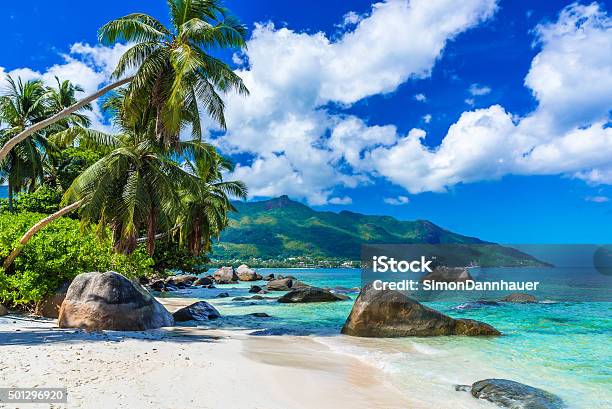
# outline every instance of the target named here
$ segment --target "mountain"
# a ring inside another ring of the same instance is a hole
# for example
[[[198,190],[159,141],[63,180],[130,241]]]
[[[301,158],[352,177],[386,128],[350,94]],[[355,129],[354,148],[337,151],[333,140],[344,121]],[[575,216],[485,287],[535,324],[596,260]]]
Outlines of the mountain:
[[[301,203],[291,200],[287,195],[269,200],[253,202],[234,202],[237,212],[231,214],[229,227],[223,232],[220,239],[213,247],[212,258],[216,260],[279,259],[299,257],[359,260],[362,244],[436,244],[445,243],[459,245],[465,250],[470,245],[480,245],[487,248],[486,254],[477,255],[471,254],[457,258],[459,250],[452,250],[454,259],[463,259],[464,265],[474,262],[492,265],[522,265],[538,262],[526,254],[472,237],[461,235],[444,229],[427,220],[401,221],[389,216],[374,216],[345,211],[338,213],[316,211]]]

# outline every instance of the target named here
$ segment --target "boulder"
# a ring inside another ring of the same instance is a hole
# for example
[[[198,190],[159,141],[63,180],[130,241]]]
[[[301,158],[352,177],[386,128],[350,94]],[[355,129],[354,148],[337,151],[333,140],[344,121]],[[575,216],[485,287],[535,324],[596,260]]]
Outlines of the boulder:
[[[219,312],[210,304],[204,301],[200,301],[187,306],[182,308],[178,310],[173,314],[174,320],[178,322],[193,321],[203,321],[215,319],[221,316]]]
[[[460,385],[456,386],[456,390],[467,390],[471,389],[471,394],[476,398],[487,400],[501,407],[516,409],[558,409],[566,407],[562,399],[555,395],[541,389],[510,380],[502,379],[485,379],[474,383],[471,387],[464,385]]]
[[[428,281],[449,282],[464,282],[470,280],[474,280],[470,274],[468,269],[464,267],[455,267],[437,266],[433,271],[428,273],[420,279],[421,282],[428,280]]]
[[[193,275],[174,275],[176,276],[172,276],[168,277],[165,281],[167,285],[168,284],[179,288],[191,286],[193,282],[194,282],[199,278]]]
[[[49,318],[53,318],[57,319],[59,316],[59,312],[61,305],[64,300],[66,296],[67,291],[70,285],[70,282],[66,282],[63,284],[51,294],[46,295],[41,302],[36,305],[35,311],[35,315],[37,315]]]
[[[202,286],[208,286],[213,284],[213,280],[207,277],[203,277],[198,279],[193,283],[193,285]]]
[[[267,275],[269,276],[263,277],[263,280],[267,281],[274,280],[275,278],[275,276],[272,272],[271,274]]]
[[[311,286],[305,283],[295,279],[292,279],[292,283],[291,288],[292,290],[297,289],[303,289],[310,288]]]
[[[267,290],[270,291],[290,291],[292,286],[292,279],[290,278],[284,278],[280,279],[277,279],[269,281],[267,285]]]
[[[537,302],[537,300],[535,296],[529,294],[521,293],[513,293],[503,298],[501,301],[505,302],[524,303],[533,303]]]
[[[8,314],[9,312],[6,307],[4,307],[1,303],[0,305],[0,316],[3,316]]]
[[[315,287],[309,287],[307,288],[293,289],[289,292],[278,299],[278,302],[283,303],[300,303],[323,302],[330,302],[341,301],[345,299],[327,290]]]
[[[166,285],[164,280],[158,280],[150,282],[149,287],[154,290],[159,291],[161,291],[165,289]]]
[[[232,267],[222,267],[214,272],[214,279],[217,284],[227,284],[236,283],[239,279]]]
[[[69,287],[59,313],[58,326],[62,328],[81,328],[89,331],[110,330],[138,331],[174,325],[174,320],[172,316],[150,293],[137,283],[131,281],[116,272],[92,272],[78,275],[72,282]]]
[[[342,329],[342,334],[365,337],[395,337],[418,336],[461,335],[500,335],[499,331],[487,324],[477,321],[465,319],[454,319],[439,312],[423,305],[398,291],[386,290],[375,290],[371,283],[363,287]]]
[[[221,293],[220,293],[215,297],[218,298],[226,298],[230,296],[229,293],[225,292]]]
[[[253,284],[249,290],[249,293],[258,293],[263,290],[260,286],[254,285]]]
[[[262,276],[258,274],[252,269],[250,269],[247,265],[243,264],[236,269],[236,273],[240,281],[257,281],[262,279]]]

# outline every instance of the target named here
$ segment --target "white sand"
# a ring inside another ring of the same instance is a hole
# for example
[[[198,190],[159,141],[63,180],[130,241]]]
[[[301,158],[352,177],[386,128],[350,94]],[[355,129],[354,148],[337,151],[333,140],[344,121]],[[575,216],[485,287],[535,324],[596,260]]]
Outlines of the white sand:
[[[182,327],[140,332],[116,332],[88,333],[81,331],[57,329],[52,320],[23,320],[3,316],[0,320],[0,387],[68,387],[69,405],[56,405],[52,407],[87,408],[212,408],[228,409],[347,408],[417,408],[415,404],[388,383],[384,373],[354,358],[332,352],[329,348],[307,337],[253,337],[237,331],[206,330]],[[46,408],[50,405],[26,404],[22,408]],[[168,305],[171,311],[179,305]]]

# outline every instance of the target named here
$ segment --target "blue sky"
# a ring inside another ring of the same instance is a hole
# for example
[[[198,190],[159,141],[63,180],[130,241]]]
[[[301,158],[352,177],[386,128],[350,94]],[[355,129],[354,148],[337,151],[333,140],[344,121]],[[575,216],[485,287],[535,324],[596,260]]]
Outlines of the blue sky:
[[[592,3],[468,0],[463,3],[391,0],[374,6],[369,1],[261,1],[253,2],[227,1],[228,6],[251,29],[248,52],[223,55],[244,77],[252,92],[249,98],[228,96],[228,135],[214,136],[215,143],[239,163],[235,176],[245,180],[256,198],[287,194],[319,209],[392,215],[403,220],[427,219],[454,231],[504,243],[554,243],[611,242],[612,217],[612,138],[609,125],[612,102],[612,30],[608,7],[604,2]],[[77,9],[71,1],[3,2],[0,6],[0,33],[4,39],[0,70],[29,78],[62,75],[92,90],[105,81],[123,47],[107,48],[96,46],[96,29],[110,19],[139,10],[167,22],[165,1],[110,0],[103,3],[82,3]],[[98,111],[97,126],[108,127]]]

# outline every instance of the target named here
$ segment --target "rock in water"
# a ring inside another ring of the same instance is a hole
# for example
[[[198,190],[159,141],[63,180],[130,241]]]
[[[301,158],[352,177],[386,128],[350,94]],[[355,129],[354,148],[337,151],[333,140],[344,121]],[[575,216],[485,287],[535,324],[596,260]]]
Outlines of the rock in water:
[[[199,278],[193,275],[174,275],[176,276],[171,276],[169,277],[165,280],[166,284],[177,287],[187,287],[191,286],[193,282],[194,282]]]
[[[67,291],[70,285],[70,282],[66,282],[58,288],[55,292],[44,297],[42,301],[36,305],[35,314],[41,316],[49,318],[58,318],[61,305],[64,300],[66,296]]]
[[[394,337],[417,336],[460,335],[500,335],[500,332],[488,324],[477,321],[465,319],[454,319],[437,311],[427,307],[397,291],[387,290],[375,290],[371,283],[363,287],[342,329],[342,334],[365,337]]]
[[[464,282],[468,280],[473,280],[467,268],[463,267],[455,267],[437,266],[433,271],[428,273],[421,278],[421,282],[428,280],[430,281],[445,282]]]
[[[243,264],[236,269],[236,273],[240,281],[255,281],[260,280],[263,278],[258,274],[254,271],[255,270],[249,268],[247,265]]]
[[[217,284],[228,284],[235,283],[239,280],[237,276],[232,267],[222,267],[214,272],[214,279]]]
[[[516,409],[558,409],[566,407],[559,397],[541,389],[510,380],[502,379],[485,379],[474,383],[471,389],[471,393],[475,398],[484,399],[494,403],[501,407]]]
[[[267,285],[267,290],[270,291],[290,291],[292,286],[292,279],[290,278],[285,278],[281,279],[277,279],[269,281]]]
[[[278,299],[278,302],[283,303],[300,303],[323,302],[330,302],[341,301],[346,299],[324,289],[313,287],[295,289],[284,295]]]
[[[252,285],[250,289],[249,288],[249,293],[258,293],[263,290],[262,289],[261,287],[256,285]]]
[[[204,301],[200,301],[180,309],[176,311],[173,315],[175,321],[179,322],[192,321],[192,320],[199,321],[203,321],[215,319],[221,316],[219,312],[210,304]]]
[[[503,298],[501,301],[507,302],[522,303],[533,303],[537,302],[537,300],[535,296],[529,294],[521,293],[513,293]]]
[[[213,282],[210,278],[206,277],[204,277],[197,279],[194,283],[194,285],[199,286],[205,286],[212,285],[213,283]]]
[[[62,328],[81,328],[89,331],[104,330],[115,330],[138,331],[174,325],[174,320],[171,314],[140,285],[129,280],[120,274],[113,272],[92,272],[78,275],[70,285],[60,310],[58,324]]]

